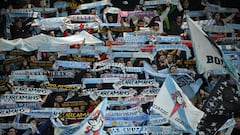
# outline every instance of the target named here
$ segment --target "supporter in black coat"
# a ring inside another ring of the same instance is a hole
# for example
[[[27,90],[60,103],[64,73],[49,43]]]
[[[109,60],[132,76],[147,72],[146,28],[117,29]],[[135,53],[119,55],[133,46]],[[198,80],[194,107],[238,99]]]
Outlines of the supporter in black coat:
[[[116,7],[117,7],[124,11],[132,11],[136,8],[137,7],[135,6],[139,4],[139,0],[112,0],[111,2],[115,8]]]
[[[29,30],[31,26],[30,24],[28,25],[27,26],[27,22],[31,21],[29,20],[25,22],[22,21],[22,19],[18,18],[15,20],[15,22],[10,28],[12,39],[23,38],[25,38],[29,36],[30,34]]]

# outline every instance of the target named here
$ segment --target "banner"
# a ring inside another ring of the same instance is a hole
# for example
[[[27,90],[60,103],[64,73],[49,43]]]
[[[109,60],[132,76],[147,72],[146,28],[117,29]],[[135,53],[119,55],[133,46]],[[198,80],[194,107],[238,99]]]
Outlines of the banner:
[[[153,40],[160,43],[164,43],[162,42],[167,43],[175,43],[173,42],[177,43],[181,42],[181,37],[179,36],[174,36],[168,35],[170,36],[157,36],[156,39]]]
[[[221,78],[217,83],[210,94],[207,99],[204,103],[204,105],[202,109],[206,114],[205,115],[201,120],[198,127],[200,132],[201,131],[205,133],[213,134],[230,118],[228,117],[232,117],[232,113],[238,111],[240,102],[239,101],[239,94],[236,89],[232,87],[229,83],[229,81],[224,78]]]
[[[221,52],[217,46],[215,44],[208,36],[208,35],[201,30],[200,27],[197,26],[190,17],[187,16],[187,20],[188,22],[191,35],[191,37],[193,45],[192,45],[196,59],[196,63],[197,69],[199,74],[203,74],[204,72],[206,79],[209,74],[209,72],[214,71],[218,71],[222,72],[222,74],[226,73],[226,68],[225,70]],[[203,48],[208,48],[207,50]]]
[[[110,128],[110,131],[109,131],[111,135],[121,135],[126,134],[124,135],[129,135],[134,134],[132,135],[137,134],[146,134],[148,133],[148,129],[145,127],[144,126],[143,130],[141,126],[136,126],[132,127],[114,127]]]
[[[0,117],[4,117],[17,115],[19,113],[27,112],[31,111],[27,108],[25,108],[19,107],[21,108],[7,109],[0,109]]]
[[[69,102],[64,102],[59,105],[61,106],[55,106],[58,107],[74,107],[81,106],[85,106],[89,105],[89,103],[84,101],[67,101]]]
[[[135,125],[134,124],[134,122],[133,121],[123,120],[106,120],[104,124],[104,127],[127,127]]]
[[[8,129],[13,127],[14,128],[18,130],[26,130],[32,127],[32,125],[28,123],[0,123],[0,129]]]
[[[13,86],[12,88],[12,92],[15,93],[26,94],[30,94],[43,95],[47,95],[51,93],[53,91],[47,90],[49,89],[37,88],[26,87],[20,86]]]
[[[61,29],[63,29],[63,31],[67,29],[73,30],[86,29],[84,30],[88,29],[99,30],[99,23],[97,22],[91,22],[87,23],[71,23],[73,24],[68,23],[64,25]]]
[[[107,110],[106,112],[106,116],[135,116],[141,113],[142,112],[142,108],[138,106],[136,107],[125,110]]]
[[[53,91],[59,92],[66,91],[76,91],[80,89],[80,85],[82,84],[76,84],[79,86],[73,85],[63,85],[57,84],[47,83],[43,83],[43,85],[42,86],[47,88],[48,89],[49,89]]]
[[[126,106],[137,105],[138,103],[138,101],[134,101],[120,100],[122,101],[109,100],[108,103],[109,106]]]
[[[160,90],[160,88],[146,88],[148,89],[144,89],[141,93],[141,95],[146,96],[156,96]]]
[[[35,19],[36,23],[40,25],[38,26],[42,29],[41,30],[47,31],[54,30],[59,30],[61,26],[63,26],[67,23],[71,23],[69,19],[66,17],[50,17],[52,18],[47,18]]]
[[[187,65],[195,65],[196,64],[195,60],[184,60],[186,61],[181,62],[183,61],[178,61],[177,60],[176,65],[180,65],[181,67],[185,67]]]
[[[140,113],[134,116],[133,115],[131,116],[107,116],[106,115],[105,120],[127,120],[131,121],[129,120],[133,121],[148,120],[148,115],[144,113]]]
[[[102,7],[106,5],[112,6],[112,5],[109,0],[104,0],[100,1],[94,2],[89,3],[81,4],[77,10],[76,9],[76,13],[79,13],[80,10],[84,10],[93,8]]]
[[[147,58],[151,61],[155,60],[154,59],[154,58],[151,53],[145,52],[133,52],[132,54],[132,58]]]
[[[155,96],[149,96],[137,95],[139,96],[129,97],[125,98],[126,101],[136,101],[145,103],[150,102],[152,102],[155,98]]]
[[[178,129],[177,129],[171,126],[159,126],[161,127],[157,126],[147,126],[148,131],[149,135],[150,133],[153,134],[168,135],[181,135],[186,132],[183,131]]]
[[[104,73],[103,75],[102,73],[100,77],[103,78],[118,78],[123,80],[130,79],[137,79],[138,77],[138,75],[136,74],[113,74],[115,73],[112,74],[108,73]]]
[[[149,75],[156,77],[163,78],[163,79],[167,77],[169,75],[167,74],[157,72],[154,68],[153,70],[153,68],[148,62],[144,61],[143,63],[143,67],[145,74],[145,78],[148,79],[149,79]]]
[[[0,100],[0,105],[2,106],[15,104],[16,103],[13,99],[1,97]]]
[[[31,67],[52,67],[53,65],[53,63],[49,61],[37,61],[33,62],[30,62],[29,65]]]
[[[31,9],[36,12],[41,12],[39,13],[44,14],[53,13],[58,14],[57,11],[58,13],[58,9],[56,8],[43,8],[39,7],[35,7]]]
[[[111,32],[131,32],[135,31],[135,28],[131,27],[120,27],[122,26],[116,27],[109,27],[111,28],[103,27],[103,25],[104,24],[101,24],[101,28],[102,26],[103,28],[99,30],[100,33],[107,33],[109,29]],[[108,22],[107,24],[109,24]]]
[[[41,103],[37,102],[32,102],[34,103],[18,103],[6,105],[3,105],[2,104],[1,109],[8,109],[21,108],[21,107],[24,108],[36,109],[40,109],[41,107]]]
[[[62,71],[47,71],[47,76],[51,78],[74,78],[75,74],[73,70],[64,70]]]
[[[149,115],[149,119],[147,123],[148,126],[154,126],[161,125],[169,123],[169,120],[166,118],[160,115]]]
[[[21,56],[16,56],[18,57],[14,57],[9,59],[6,59],[0,63],[4,65],[9,65],[13,63],[13,64],[20,63],[25,59]]]
[[[99,17],[98,15],[71,15],[67,17],[71,19],[71,21],[76,22],[97,22],[102,23],[102,21]]]
[[[240,24],[228,23],[227,22],[226,26],[235,30],[239,30],[240,28]]]
[[[125,51],[132,51],[132,52],[136,51],[140,51],[140,49],[138,45],[115,45],[113,46],[112,44],[111,49],[113,51],[122,51],[120,52],[113,52],[112,55],[114,56],[111,56],[115,58],[118,57],[125,57],[125,54],[129,54],[128,55],[129,58],[130,54],[126,52],[122,52]],[[124,54],[124,55],[120,55],[123,54]]]
[[[41,110],[32,110],[28,112],[22,112],[22,114],[26,115],[30,115],[31,117],[40,118],[47,118],[54,117],[54,118],[58,117],[61,113],[66,112],[70,112],[71,110],[71,108],[45,108]]]
[[[42,69],[28,69],[26,70],[18,70],[12,71],[11,75],[44,75],[44,70]]]
[[[97,72],[110,69],[116,68],[120,68],[121,70],[121,71],[125,72],[125,68],[124,64],[120,63],[109,63],[107,64],[102,67],[101,67],[94,69],[90,70],[93,72]]]
[[[159,33],[148,29],[146,30],[141,30],[141,29],[138,31],[134,31],[134,33],[126,33],[126,36],[130,34],[137,36],[148,36],[149,37],[154,36],[158,36],[159,34]],[[155,41],[155,39],[151,40],[154,41]]]
[[[226,44],[231,43],[229,44],[235,43],[240,41],[240,37],[227,37],[223,38],[218,38],[215,42],[219,44],[219,45],[222,44]]]
[[[51,120],[54,126],[54,135],[64,135],[68,134],[75,135],[81,135],[85,134],[88,135],[92,134],[96,135],[100,135],[104,132],[102,132],[104,126],[105,118],[104,120],[107,103],[107,98],[105,98],[93,111],[90,115],[81,122],[80,123],[76,123],[69,125],[63,125],[60,121],[56,121],[56,120],[51,118]]]
[[[211,25],[203,25],[202,27],[203,31],[207,32],[208,33],[234,33],[235,32],[234,29],[231,28],[226,26]]]
[[[109,63],[114,63],[114,60],[110,59],[107,59],[105,60],[93,63],[93,69],[97,69],[95,68],[100,67],[107,65]]]
[[[61,113],[59,116],[59,118],[72,119],[83,119],[89,116],[90,113],[88,112],[63,112],[65,113]]]
[[[79,57],[75,55],[71,55],[73,56],[73,60],[75,61],[82,62],[93,62],[93,63],[97,61],[98,61],[98,59],[94,57],[89,57],[85,56]]]
[[[90,84],[98,84],[111,83],[115,83],[121,80],[118,78],[83,78],[82,83],[83,85]]]
[[[165,135],[179,135],[183,133],[183,131],[175,129],[172,128],[174,127],[166,126],[146,126],[142,127],[138,126],[130,126],[128,127],[116,127],[110,128],[110,134],[113,135],[117,135],[128,134],[126,135],[135,134],[151,134],[156,135],[154,134]]]
[[[173,77],[168,76],[165,80],[158,94],[153,103],[152,109],[168,119],[182,129],[188,133],[195,135],[197,131],[197,126],[204,114],[203,112],[194,107],[187,97],[186,96],[181,89],[172,78]]]
[[[218,131],[222,131],[227,129],[231,127],[234,127],[236,124],[236,122],[234,118],[230,118],[232,119],[228,119],[218,130]]]
[[[120,37],[119,39],[120,41],[124,41],[126,43],[132,43],[139,44],[143,44],[147,41],[149,40],[147,36],[130,36],[126,37]]]
[[[46,75],[9,75],[9,79],[12,81],[41,81],[48,82],[48,79]]]
[[[29,52],[24,51],[20,50],[12,50],[9,54],[13,56],[30,56],[35,55],[36,52],[35,51]]]
[[[229,8],[218,6],[220,5],[210,4],[209,2],[205,3],[207,4],[207,9],[211,11],[212,12],[227,13],[236,13],[240,11],[236,8]]]
[[[96,46],[90,45],[92,46],[87,45],[83,45],[85,46],[82,46],[80,52],[81,50],[81,55],[82,57],[85,52],[86,51],[91,50],[96,51],[94,52],[98,55],[104,54],[103,53],[107,54],[111,54],[112,52],[111,48],[107,46],[99,45],[94,45]]]
[[[189,16],[192,18],[193,17],[202,17],[206,16],[206,11],[204,10],[198,10],[194,11],[188,11],[187,14]]]
[[[153,5],[158,5],[167,4],[169,2],[174,5],[178,5],[179,1],[180,0],[169,0],[171,1],[167,0],[159,0],[161,1],[157,0],[147,0],[149,1],[144,1],[144,5],[146,6]]]
[[[113,88],[116,89],[118,89],[124,86],[125,87],[146,87],[150,86],[159,87],[159,83],[157,83],[155,79],[141,79],[135,80],[137,79],[133,80],[130,79],[126,80],[121,80],[121,81],[114,84],[113,83]]]
[[[6,94],[2,95],[2,98],[12,99],[13,101],[18,102],[42,102],[42,100],[40,95],[32,94]]]
[[[158,45],[153,48],[153,51],[152,56],[155,57],[158,51],[163,50],[177,50],[175,49],[179,50],[187,52],[186,53],[186,58],[188,59],[192,56],[189,48],[186,46],[182,44],[160,44],[162,45]]]
[[[8,13],[9,17],[31,17],[36,18],[41,15],[40,14],[39,12],[34,12],[34,10],[30,9],[13,9],[9,12]]]
[[[90,68],[90,63],[88,62],[81,62],[67,61],[62,61],[58,60],[53,64],[57,67],[61,67],[59,66],[66,68],[72,68],[75,69],[73,68],[80,69],[85,69]]]
[[[182,74],[182,73],[180,74],[171,74],[171,76],[178,85],[183,91],[186,96],[190,99],[193,98],[198,91],[203,82],[201,78],[199,78],[199,79],[195,81],[191,76],[187,74]]]
[[[144,71],[143,67],[125,67],[125,72],[131,72],[138,73],[142,73]]]
[[[133,56],[133,52],[123,52],[125,50],[120,50],[121,52],[114,52],[108,57],[112,59],[119,58],[131,58]],[[127,49],[131,46],[126,47],[128,48],[124,48]],[[123,47],[126,45],[122,46]],[[139,46],[138,49],[139,51]]]
[[[77,94],[80,96],[88,96],[95,93],[97,90],[97,88],[87,88],[89,89],[84,89],[80,92]]]
[[[112,89],[108,89],[106,90],[100,90],[96,91],[96,96],[105,97],[127,97],[135,95],[137,92],[136,90],[130,89],[118,89],[120,90]]]

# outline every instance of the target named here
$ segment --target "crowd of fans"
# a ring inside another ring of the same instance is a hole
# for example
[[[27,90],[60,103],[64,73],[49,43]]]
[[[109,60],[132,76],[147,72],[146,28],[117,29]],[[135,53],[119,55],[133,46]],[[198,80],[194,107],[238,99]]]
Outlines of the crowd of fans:
[[[121,1],[120,4],[115,0],[111,0],[113,6],[130,11],[153,11],[158,15],[153,17],[138,18],[134,18],[123,17],[121,20],[121,27],[130,27],[134,29],[134,31],[144,30],[148,30],[155,34],[150,38],[153,38],[159,35],[163,36],[174,35],[180,36],[182,40],[191,40],[188,28],[184,27],[186,21],[184,17],[185,13],[191,10],[191,3],[187,0],[181,0],[182,9],[179,8],[171,3],[158,5],[151,8],[147,8],[142,5],[138,5],[139,1]],[[193,57],[186,59],[186,52],[175,49],[173,50],[162,50],[157,52],[153,61],[143,58],[138,58],[134,59],[122,57],[115,58],[114,62],[123,64],[127,67],[142,67],[145,60],[157,71],[168,69],[169,74],[174,73],[178,73],[180,68],[184,68],[190,71],[188,74],[196,80],[201,77],[204,81],[199,91],[194,98],[190,99],[195,106],[200,109],[203,107],[204,101],[210,94],[218,80],[224,76],[220,75],[213,75],[206,81],[202,75],[197,74],[193,52],[191,52]],[[45,31],[33,25],[34,21],[34,18],[29,18],[17,17],[12,19],[12,24],[10,24],[11,39],[25,38],[37,35],[43,33],[55,37],[65,37],[79,33],[80,30],[72,30],[68,29],[64,31],[56,30]],[[56,60],[74,61],[74,54],[59,57],[57,52],[43,52],[39,54],[36,50],[30,54],[23,55],[23,59],[19,62],[3,64],[1,72],[2,77],[11,75],[14,70],[25,70],[34,68],[38,68],[30,65],[41,58],[41,61],[48,61],[53,64]],[[102,99],[103,98],[99,98],[95,101],[95,104],[90,104],[93,101],[90,97],[82,95],[80,99],[78,95],[68,98],[68,92],[55,92],[42,97],[43,101],[41,105],[42,108],[47,107],[53,108],[56,107],[61,107],[63,102],[70,101],[84,101],[88,102],[89,106],[80,106],[72,107],[72,112],[91,112]],[[58,9],[59,17],[66,17],[70,15],[83,14],[99,15],[99,17],[104,21],[103,13],[107,6],[103,7],[100,9],[94,8],[83,10],[77,13],[77,7],[82,4],[97,1],[71,0],[66,1],[60,0],[55,1],[51,1],[50,6]],[[2,0],[0,7],[1,11],[0,30],[1,37],[6,38],[6,20],[5,15],[13,9],[20,9],[38,7],[47,8],[46,1],[42,0]],[[2,134],[11,135],[22,134],[26,135],[35,134],[49,135],[54,133],[54,129],[49,119],[33,118],[21,114],[20,123],[31,123],[36,126],[38,130],[35,131],[31,130],[17,130],[14,128],[10,128],[2,132]],[[123,73],[119,68],[113,68],[108,70],[100,72],[93,72],[87,69],[72,69],[75,75],[74,78],[59,78],[49,79],[50,83],[63,85],[72,84],[82,84],[83,78],[100,78],[103,73]],[[206,10],[206,16],[192,18],[196,21],[203,20],[213,21],[213,25],[223,26],[227,23],[231,23],[240,24],[240,13],[212,13],[207,10],[205,6],[201,5],[198,10]],[[108,41],[112,42],[117,40],[124,35],[122,32],[114,32],[110,31],[112,26],[109,26],[106,33],[101,33],[97,30],[87,29],[88,32],[102,40],[104,45],[107,45]],[[37,88],[44,87],[43,82],[32,82],[24,81],[22,82],[14,82],[14,85],[26,87],[33,87]],[[96,88],[97,90],[108,89],[112,89],[112,84],[97,84],[91,85],[87,85],[86,88]],[[117,23],[117,15],[109,13],[106,15],[108,23]],[[108,57],[106,53],[103,53],[97,58],[90,64],[92,69],[94,62],[105,61]],[[15,117],[10,116],[8,117],[0,117],[1,123],[13,122]],[[236,135],[240,133],[239,129],[240,129],[239,117],[236,113],[237,125],[232,134]],[[12,84],[8,83],[3,85],[8,89],[0,92],[1,94],[8,93],[12,93],[11,90]],[[69,70],[63,67],[56,69],[53,67],[41,67],[47,71],[58,70],[58,71]],[[116,106],[111,108],[113,110],[121,110],[130,108],[133,106]],[[82,120],[70,120],[66,119],[62,121],[67,125],[78,122]],[[143,111],[147,113],[147,108],[150,103],[142,104]],[[71,47],[81,49],[84,43],[81,44],[71,45]],[[138,79],[145,79],[144,73],[140,72],[138,75]],[[54,16],[51,14],[41,14],[41,18]],[[145,88],[138,88],[138,95],[140,92]],[[186,60],[192,62],[189,64],[184,64]],[[115,101],[117,98],[108,98]],[[239,36],[238,31],[234,35]],[[11,52],[4,52],[7,55]],[[79,93],[80,91],[84,88],[80,88]],[[235,84],[232,85],[236,88]]]

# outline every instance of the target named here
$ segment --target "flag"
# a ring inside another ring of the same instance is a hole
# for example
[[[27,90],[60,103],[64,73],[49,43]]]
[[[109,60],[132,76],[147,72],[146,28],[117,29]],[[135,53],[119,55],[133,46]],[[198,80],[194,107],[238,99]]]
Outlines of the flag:
[[[192,99],[199,90],[199,89],[203,82],[201,78],[197,79],[196,81],[189,75],[185,73],[180,73],[176,74],[171,74],[171,75],[174,80],[183,91],[186,96],[190,99]]]
[[[105,118],[105,114],[107,106],[107,98],[105,98],[93,111],[88,117],[81,122],[72,124],[70,125],[63,125],[59,119],[55,120],[52,117],[51,120],[54,126],[54,135],[100,135],[104,132],[102,132],[104,126]]]
[[[197,126],[204,114],[203,112],[194,107],[182,90],[177,84],[171,76],[168,76],[165,80],[158,94],[153,103],[153,104],[152,108],[163,116],[170,120],[172,123],[186,132],[190,133],[194,135],[196,134],[197,130]]]
[[[171,74],[172,77],[175,81],[181,88],[185,94],[186,94],[189,99],[193,98],[198,91],[203,82],[202,79],[199,79],[195,81],[191,76],[186,73],[190,72],[190,71],[182,69],[183,68],[179,68],[177,69],[179,73],[177,74]],[[149,79],[149,75],[154,76],[154,77],[157,81],[162,83],[166,77],[170,74],[169,71],[169,69],[164,69],[164,71],[160,73],[156,71],[155,70],[148,62],[144,61],[143,63],[143,67],[145,74],[145,78]]]
[[[214,134],[231,116],[232,118],[232,112],[236,112],[240,110],[240,97],[238,93],[237,89],[232,86],[231,85],[229,81],[224,78],[221,78],[217,83],[213,90],[204,104],[203,109],[202,109],[205,113],[205,115],[201,120],[198,126],[199,131],[202,132],[210,134]]]
[[[205,32],[196,24],[194,22],[188,15],[187,17],[187,21],[189,26],[192,43],[193,50],[196,58],[196,63],[197,69],[199,74],[203,74],[203,72],[207,79],[207,76],[212,72],[216,72],[216,71],[221,74],[225,74],[226,72],[226,68],[225,70],[224,65],[221,50],[216,46],[215,42],[211,40]]]
[[[150,75],[154,77],[157,81],[162,83],[164,80],[168,75],[169,74],[159,73],[154,69],[153,68],[148,62],[144,61],[143,63],[143,67],[145,75],[145,78],[148,79],[150,78]]]

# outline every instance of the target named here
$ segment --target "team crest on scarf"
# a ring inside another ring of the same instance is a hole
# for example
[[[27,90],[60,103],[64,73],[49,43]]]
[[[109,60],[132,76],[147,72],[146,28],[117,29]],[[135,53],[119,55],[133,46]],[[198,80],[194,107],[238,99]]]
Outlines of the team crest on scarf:
[[[91,130],[93,133],[93,135],[98,135],[99,133],[99,131],[104,124],[104,118],[103,114],[100,110],[96,110],[93,114],[91,118],[88,120],[88,124],[89,124],[86,128],[85,133],[89,133]]]
[[[175,104],[172,110],[170,117],[172,117],[177,111],[181,106],[184,107],[186,107],[186,104],[180,92],[178,91],[177,91],[173,93],[172,92],[171,96],[173,100],[174,102],[175,100]]]

